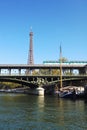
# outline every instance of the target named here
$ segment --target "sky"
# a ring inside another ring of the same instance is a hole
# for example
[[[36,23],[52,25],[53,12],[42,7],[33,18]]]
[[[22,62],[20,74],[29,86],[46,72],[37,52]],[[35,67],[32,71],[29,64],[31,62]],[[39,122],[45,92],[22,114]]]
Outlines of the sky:
[[[87,61],[87,8],[87,0],[0,0],[0,64],[27,64],[29,48],[30,41],[29,32],[30,34],[30,29],[32,26],[33,36],[33,47],[34,63],[37,64],[42,64],[44,60],[45,61],[53,60],[54,61],[59,59],[60,45],[61,43],[62,51],[62,55],[69,60],[76,61]]]

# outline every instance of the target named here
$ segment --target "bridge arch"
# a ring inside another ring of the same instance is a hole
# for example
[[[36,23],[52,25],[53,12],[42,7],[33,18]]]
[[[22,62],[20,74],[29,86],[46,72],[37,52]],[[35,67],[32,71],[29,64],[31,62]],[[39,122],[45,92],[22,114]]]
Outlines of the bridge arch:
[[[28,81],[23,80],[14,78],[1,78],[0,76],[0,81],[3,82],[8,82],[17,83],[22,85],[29,86],[31,88],[37,88],[39,86],[35,84]]]

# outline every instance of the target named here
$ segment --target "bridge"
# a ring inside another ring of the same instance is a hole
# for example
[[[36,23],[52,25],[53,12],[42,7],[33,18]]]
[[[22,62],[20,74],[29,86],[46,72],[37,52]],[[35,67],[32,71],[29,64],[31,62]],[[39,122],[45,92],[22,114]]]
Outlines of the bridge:
[[[56,74],[54,75],[52,74],[52,70],[60,70],[60,65],[58,64],[36,64],[32,65],[20,64],[14,64],[16,65],[8,64],[0,64],[0,81],[3,82],[12,82],[21,84],[23,86],[28,86],[32,89],[45,88],[43,89],[48,90],[50,88],[54,89],[57,84],[58,88],[60,85],[60,75]],[[78,64],[67,64],[69,65],[62,64],[62,73],[63,85],[80,85],[82,84],[83,86],[87,81],[87,75],[86,71],[87,69],[86,65]],[[41,70],[49,70],[49,74],[43,74],[42,75]],[[73,72],[76,68],[77,69],[79,73],[77,74],[75,74],[71,73],[73,69]],[[71,71],[69,75],[65,74],[64,72],[68,70],[67,69]],[[33,73],[34,71],[39,72],[37,73]],[[34,92],[35,93],[36,93],[35,89]],[[49,87],[50,86],[52,87]]]
[[[27,71],[31,72],[29,71],[33,70],[48,69],[50,70],[55,69],[60,69],[60,64],[59,63],[57,64],[51,64],[53,63],[49,64],[48,63],[46,64],[31,64],[33,65],[29,64],[30,65],[22,64],[0,64],[0,75],[8,73],[10,75],[14,73],[16,74],[17,72],[20,76],[22,74],[26,74]],[[79,63],[80,64],[76,63],[73,64],[69,63],[64,63],[66,62],[62,63],[62,68],[63,72],[67,70],[73,71],[74,70],[78,70],[79,74],[86,74],[87,72],[87,66],[85,62],[85,64]]]
[[[47,84],[49,81],[49,84],[53,82],[54,81],[56,82],[60,80],[60,75],[52,75],[52,70],[59,70],[60,68],[60,64],[35,64],[31,65],[21,64],[0,64],[0,80],[3,81],[9,81],[13,82],[20,83],[27,85],[30,85],[31,87],[36,86],[34,87],[38,87],[40,81],[38,80],[40,79],[43,85]],[[62,64],[62,67],[63,79],[69,80],[68,79],[72,80],[70,79],[86,79],[87,77],[87,67],[85,63],[85,65],[83,64],[77,64],[79,63],[71,64],[64,64],[66,63]],[[44,70],[49,70],[49,75],[43,75],[41,72],[42,68]],[[70,73],[70,75],[66,75],[65,73],[68,69]],[[78,70],[78,73],[76,74],[71,73],[75,70]],[[34,71],[38,72],[38,74],[31,73]]]

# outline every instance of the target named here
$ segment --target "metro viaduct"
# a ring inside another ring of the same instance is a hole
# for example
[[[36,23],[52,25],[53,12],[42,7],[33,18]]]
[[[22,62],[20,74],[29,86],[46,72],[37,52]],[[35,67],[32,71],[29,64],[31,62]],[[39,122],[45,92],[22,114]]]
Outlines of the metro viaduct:
[[[9,65],[3,64],[5,65],[0,65],[0,81],[9,82],[13,82],[18,83],[23,85],[27,85],[33,88],[34,87],[43,86],[52,84],[56,84],[59,83],[60,79],[60,75],[50,75],[52,74],[48,75],[32,75],[32,73],[25,73],[28,71],[26,70],[31,71],[37,69],[37,70],[44,69],[49,69],[51,71],[53,69],[60,69],[60,66],[58,65],[45,65],[41,64],[31,65],[22,65],[24,64],[18,65]],[[72,70],[76,69],[79,70],[79,75],[65,75],[61,76],[63,77],[63,82],[68,82],[70,83],[72,81],[80,81],[85,83],[87,79],[87,68],[85,64],[85,66],[79,65],[66,65],[62,66],[62,68],[63,71],[68,69]]]
[[[12,69],[17,70],[18,70],[19,74],[21,74],[21,71],[24,70],[31,70],[40,69],[38,70],[43,69],[50,69],[48,70],[55,69],[60,69],[60,65],[58,64],[59,65],[55,64],[55,65],[50,64],[52,65],[44,64],[36,64],[32,65],[20,64],[0,64],[0,73],[1,75],[1,71],[4,70],[8,70],[9,72],[9,76],[11,74],[11,70],[14,70]],[[69,65],[70,64],[66,65],[62,65],[62,71],[69,70],[71,71],[76,69],[77,70],[79,71],[79,74],[86,74],[87,72],[87,65],[75,64],[77,65],[73,64]]]

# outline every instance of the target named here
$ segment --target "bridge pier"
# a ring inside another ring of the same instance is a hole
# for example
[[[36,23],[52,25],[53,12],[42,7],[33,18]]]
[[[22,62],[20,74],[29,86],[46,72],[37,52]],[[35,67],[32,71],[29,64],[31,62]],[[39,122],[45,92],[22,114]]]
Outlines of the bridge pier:
[[[44,96],[44,88],[40,87],[32,89],[29,90],[29,94],[37,95],[40,96]]]
[[[44,89],[45,88],[39,87],[37,88],[36,89],[36,94],[40,96],[44,96]]]

